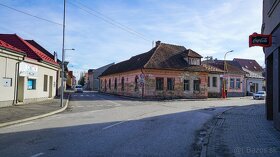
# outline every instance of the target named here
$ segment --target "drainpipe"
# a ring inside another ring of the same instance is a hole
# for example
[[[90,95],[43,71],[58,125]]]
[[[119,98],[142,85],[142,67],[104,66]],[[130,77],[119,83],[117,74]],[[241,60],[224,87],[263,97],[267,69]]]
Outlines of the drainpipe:
[[[143,82],[142,88],[142,92],[141,99],[145,98],[144,97],[144,84]],[[141,72],[144,76],[143,69],[141,67]],[[146,77],[144,77],[144,78],[145,78]],[[145,79],[144,80],[145,82]]]

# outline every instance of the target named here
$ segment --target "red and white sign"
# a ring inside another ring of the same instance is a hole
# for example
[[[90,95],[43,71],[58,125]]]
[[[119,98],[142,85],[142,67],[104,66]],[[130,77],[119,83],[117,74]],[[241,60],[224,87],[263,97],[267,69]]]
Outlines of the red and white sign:
[[[249,47],[256,46],[266,47],[270,47],[272,44],[272,37],[271,35],[267,35],[254,33],[253,34],[249,36]]]

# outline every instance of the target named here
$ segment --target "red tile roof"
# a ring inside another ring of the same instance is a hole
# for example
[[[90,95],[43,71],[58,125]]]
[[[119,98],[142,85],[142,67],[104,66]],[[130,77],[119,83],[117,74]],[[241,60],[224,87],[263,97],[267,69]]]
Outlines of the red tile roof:
[[[45,54],[23,39],[15,34],[0,34],[0,40],[2,40],[7,43],[21,50],[26,53],[27,57],[30,58],[40,61],[41,60],[54,65],[60,65],[51,58]]]
[[[5,42],[1,40],[0,41],[0,47],[2,47],[16,52],[25,53],[23,51]]]
[[[241,67],[245,68],[251,71],[255,71],[262,72],[263,70],[263,68],[254,60],[250,59],[246,59],[234,58],[233,61],[235,61],[239,63]]]

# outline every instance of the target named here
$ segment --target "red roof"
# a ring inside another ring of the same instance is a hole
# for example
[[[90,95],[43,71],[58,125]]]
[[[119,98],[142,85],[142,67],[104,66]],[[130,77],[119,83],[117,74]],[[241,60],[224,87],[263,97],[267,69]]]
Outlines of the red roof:
[[[0,34],[0,39],[16,48],[21,50],[26,54],[28,58],[37,59],[35,60],[40,60],[56,65],[58,65],[58,63],[56,62],[51,58],[45,54],[23,39],[15,34]]]
[[[3,47],[7,49],[11,49],[10,50],[22,53],[25,53],[23,51],[5,42],[1,40],[0,41],[0,47]]]
[[[241,67],[245,68],[251,71],[255,71],[262,72],[263,70],[263,69],[255,60],[249,59],[234,58],[233,60],[237,62],[241,65]]]

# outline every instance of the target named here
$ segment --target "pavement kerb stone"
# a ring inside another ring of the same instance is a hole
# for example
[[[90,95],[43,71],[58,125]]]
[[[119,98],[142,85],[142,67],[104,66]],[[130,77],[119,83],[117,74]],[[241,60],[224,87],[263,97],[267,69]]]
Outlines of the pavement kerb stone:
[[[204,142],[202,144],[202,148],[200,153],[200,157],[207,157],[207,149],[209,141],[210,135],[212,134],[214,127],[215,129],[216,121],[213,126],[212,124],[211,126],[207,131],[205,138],[203,140]],[[227,109],[221,113],[213,117],[212,120],[209,121],[212,121],[216,119],[214,118],[220,118],[221,116],[222,115],[226,112],[232,109],[238,107],[236,106],[232,107],[231,107]]]
[[[7,126],[16,124],[25,122],[33,120],[42,118],[56,114],[62,112],[68,107],[70,97],[70,93],[67,98],[66,103],[64,107],[59,109],[55,111],[50,112],[45,114],[40,115],[27,118],[19,120],[9,122],[3,123],[0,124],[0,129],[1,127],[5,127]]]

